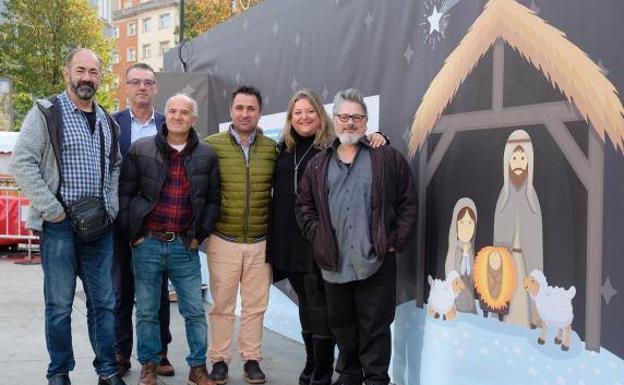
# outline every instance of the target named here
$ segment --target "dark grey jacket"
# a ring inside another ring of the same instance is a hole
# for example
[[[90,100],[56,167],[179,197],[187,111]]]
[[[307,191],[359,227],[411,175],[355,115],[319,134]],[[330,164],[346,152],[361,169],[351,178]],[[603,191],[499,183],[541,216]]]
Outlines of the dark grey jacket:
[[[145,234],[144,220],[155,207],[157,203],[169,169],[169,156],[170,152],[166,141],[167,127],[163,125],[162,130],[155,136],[140,139],[131,145],[124,159],[120,176],[119,191],[120,212],[118,219],[123,231],[131,240],[136,240]],[[213,149],[198,140],[196,132],[192,128],[187,144],[189,152],[184,161],[184,165],[191,191],[191,202],[194,219],[190,229],[184,237],[184,241],[188,247],[193,238],[202,241],[212,232],[219,209],[220,200],[219,173],[217,159]]]

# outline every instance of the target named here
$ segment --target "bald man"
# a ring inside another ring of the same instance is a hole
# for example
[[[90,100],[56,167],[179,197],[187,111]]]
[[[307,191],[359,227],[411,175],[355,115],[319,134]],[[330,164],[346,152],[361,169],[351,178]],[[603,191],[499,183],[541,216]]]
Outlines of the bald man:
[[[98,385],[119,385],[125,383],[119,378],[113,349],[114,337],[114,310],[115,300],[111,277],[112,255],[112,233],[110,225],[118,213],[117,189],[120,163],[118,126],[106,111],[95,102],[95,95],[102,79],[101,59],[90,49],[78,48],[69,53],[62,72],[67,86],[64,92],[51,98],[38,100],[24,120],[19,137],[13,150],[12,165],[13,173],[24,195],[31,200],[27,227],[41,234],[40,246],[44,276],[45,318],[46,343],[50,358],[47,373],[48,385],[70,385],[69,373],[75,366],[71,334],[71,315],[77,276],[81,279],[86,297],[88,328],[90,340],[96,357],[93,363],[99,378]],[[93,239],[77,232],[73,227],[69,208],[86,201],[97,202],[100,224],[97,238]]]

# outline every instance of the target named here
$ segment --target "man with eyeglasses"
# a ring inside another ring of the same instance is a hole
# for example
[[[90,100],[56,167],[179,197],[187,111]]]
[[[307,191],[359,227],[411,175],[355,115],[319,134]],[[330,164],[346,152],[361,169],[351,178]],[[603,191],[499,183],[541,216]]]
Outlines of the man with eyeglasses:
[[[343,385],[389,384],[388,369],[391,352],[390,324],[394,321],[396,302],[396,252],[404,249],[411,234],[417,208],[413,181],[409,165],[400,152],[388,145],[376,149],[371,147],[365,135],[367,126],[367,106],[358,90],[350,89],[337,93],[334,100],[334,121],[337,138],[331,147],[311,160],[303,176],[296,205],[296,216],[304,235],[313,244],[313,256],[322,273],[327,303],[329,326],[340,350],[340,359],[336,368]]]
[[[131,144],[140,138],[156,135],[164,121],[164,117],[154,109],[153,99],[158,90],[155,73],[152,67],[144,63],[138,63],[129,67],[126,72],[126,89],[129,107],[112,115],[120,127],[120,149],[122,158],[124,158]],[[114,282],[116,293],[115,320],[115,356],[120,373],[125,374],[131,367],[130,357],[132,352],[133,338],[133,329],[132,316],[135,294],[135,290],[131,260],[131,252],[127,236],[121,231],[120,226],[116,223],[114,235]],[[173,376],[175,372],[167,357],[167,347],[171,340],[171,334],[169,330],[170,316],[170,308],[168,288],[168,277],[165,271],[162,280],[159,315],[160,329],[160,337],[162,346],[161,359],[158,369],[158,374],[162,376]]]

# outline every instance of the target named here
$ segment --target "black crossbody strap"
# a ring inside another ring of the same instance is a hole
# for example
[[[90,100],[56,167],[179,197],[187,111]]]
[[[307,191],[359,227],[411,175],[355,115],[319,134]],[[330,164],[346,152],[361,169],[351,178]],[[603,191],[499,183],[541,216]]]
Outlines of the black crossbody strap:
[[[100,153],[100,157],[101,179],[101,189],[102,199],[104,199],[104,189],[105,167],[105,151],[104,149],[105,145],[105,141],[104,137],[102,124],[100,122],[99,126],[100,144],[99,143]]]

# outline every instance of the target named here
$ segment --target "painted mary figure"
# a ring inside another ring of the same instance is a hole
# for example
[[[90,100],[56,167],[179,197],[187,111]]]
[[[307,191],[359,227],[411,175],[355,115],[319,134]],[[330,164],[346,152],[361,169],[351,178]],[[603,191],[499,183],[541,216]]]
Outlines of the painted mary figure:
[[[464,282],[466,289],[462,290],[456,299],[456,307],[459,312],[476,313],[472,274],[475,253],[474,248],[477,220],[477,212],[475,203],[470,199],[465,197],[458,200],[453,211],[449,233],[449,244],[445,264],[445,275],[454,270],[458,272]]]

